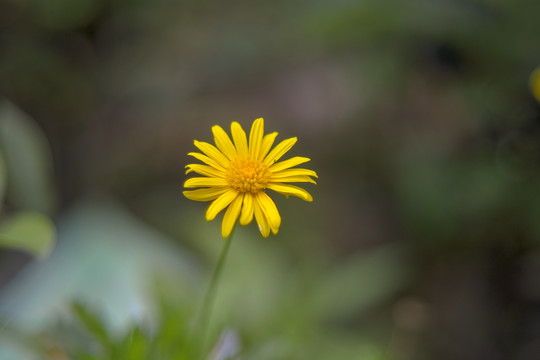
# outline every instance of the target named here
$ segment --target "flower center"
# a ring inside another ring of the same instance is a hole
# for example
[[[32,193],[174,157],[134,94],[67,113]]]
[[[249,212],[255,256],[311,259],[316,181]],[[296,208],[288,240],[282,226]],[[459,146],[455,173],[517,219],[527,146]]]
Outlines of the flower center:
[[[231,187],[240,192],[249,192],[256,193],[265,189],[270,176],[270,172],[267,166],[259,161],[248,158],[238,158],[231,161],[227,170],[227,179]]]

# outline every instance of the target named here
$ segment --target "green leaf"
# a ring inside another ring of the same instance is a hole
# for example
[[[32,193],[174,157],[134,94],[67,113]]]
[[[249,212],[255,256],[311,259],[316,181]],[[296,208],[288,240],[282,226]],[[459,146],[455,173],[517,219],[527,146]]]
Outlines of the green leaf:
[[[149,341],[145,333],[144,333],[135,325],[126,335],[119,348],[119,353],[114,357],[121,358],[127,360],[144,360],[148,358]]]
[[[43,132],[34,120],[11,103],[0,99],[0,148],[4,155],[7,172],[7,191],[6,195],[10,202],[18,208],[37,211],[50,215],[54,211],[56,198],[52,178],[53,171],[52,158],[48,142]]]
[[[110,352],[113,348],[113,342],[110,337],[103,322],[97,315],[90,311],[83,305],[76,302],[72,304],[72,311],[75,316],[89,333],[96,339],[107,352]]]
[[[22,250],[41,257],[46,256],[50,253],[55,242],[55,229],[51,220],[47,217],[39,213],[33,212],[21,212],[5,220],[0,225],[0,246]]]

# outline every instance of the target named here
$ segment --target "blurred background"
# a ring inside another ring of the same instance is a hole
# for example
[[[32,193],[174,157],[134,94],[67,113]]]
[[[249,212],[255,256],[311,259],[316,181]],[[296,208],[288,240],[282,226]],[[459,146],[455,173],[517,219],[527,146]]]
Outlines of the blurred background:
[[[247,129],[255,118],[264,117],[267,131],[279,131],[278,140],[297,135],[299,141],[288,155],[311,157],[309,167],[319,174],[318,185],[305,187],[315,198],[313,204],[272,194],[284,219],[278,236],[262,239],[254,225],[238,228],[216,302],[216,329],[233,328],[246,359],[537,359],[540,352],[540,107],[530,87],[531,75],[540,62],[540,2],[533,0],[504,1],[496,0],[231,1],[111,0],[0,0],[0,146],[6,186],[0,220],[9,222],[22,211],[45,215],[50,225],[33,225],[32,237],[55,239],[54,247],[37,258],[20,249],[0,250],[0,358],[35,359],[28,347],[13,344],[13,332],[39,333],[50,358],[65,359],[52,350],[71,346],[68,340],[55,340],[60,319],[68,317],[68,302],[77,299],[96,308],[113,332],[121,333],[132,322],[158,324],[154,299],[161,292],[189,309],[204,290],[222,245],[220,219],[208,224],[203,217],[207,204],[191,202],[180,195],[193,140],[212,141],[210,126],[238,121]]]

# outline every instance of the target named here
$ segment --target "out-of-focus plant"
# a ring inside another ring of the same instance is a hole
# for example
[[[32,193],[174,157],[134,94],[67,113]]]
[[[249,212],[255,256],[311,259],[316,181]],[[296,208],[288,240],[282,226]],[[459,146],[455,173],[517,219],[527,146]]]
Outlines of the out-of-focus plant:
[[[144,324],[134,324],[121,334],[116,335],[108,331],[106,322],[101,319],[98,312],[93,311],[80,303],[75,303],[71,306],[75,322],[63,328],[58,328],[57,339],[63,339],[62,346],[56,347],[56,351],[61,352],[68,356],[83,359],[123,359],[127,360],[160,359],[184,360],[205,358],[201,355],[201,338],[194,336],[190,329],[191,318],[184,308],[172,305],[170,301],[164,300],[160,302],[159,309],[160,324],[158,330],[152,331]],[[77,334],[76,339],[65,339],[69,332]]]
[[[83,300],[72,305],[69,317],[63,317],[36,335],[18,334],[17,341],[46,359],[125,360],[153,359],[174,360],[202,359],[209,360],[243,359],[258,360],[294,359],[299,360],[346,360],[357,357],[368,360],[383,360],[388,344],[376,338],[374,328],[369,335],[342,325],[355,314],[362,314],[378,303],[392,298],[406,284],[411,275],[402,271],[410,260],[402,248],[393,247],[378,250],[368,255],[357,256],[337,266],[319,264],[319,269],[310,268],[308,276],[306,271],[291,272],[283,268],[282,254],[265,245],[248,247],[254,240],[239,233],[235,240],[239,241],[238,251],[231,254],[235,270],[229,273],[238,279],[231,281],[228,276],[224,277],[223,290],[230,296],[218,296],[217,307],[219,311],[213,333],[205,347],[204,332],[198,325],[198,300],[180,301],[170,288],[154,291],[152,297],[156,305],[156,321],[135,320],[121,331],[113,331],[101,308],[87,305]],[[253,294],[266,297],[267,302],[249,301]],[[230,313],[225,319],[222,312]],[[286,275],[287,282],[280,281]],[[245,268],[253,269],[246,273]]]
[[[23,113],[14,105],[4,100],[0,104],[0,210],[5,198],[12,207],[20,210],[6,216],[1,213],[0,224],[0,246],[25,251],[34,255],[45,256],[50,252],[54,244],[55,236],[54,224],[46,214],[51,214],[54,209],[54,197],[50,177],[52,169],[49,149],[45,137],[30,117]]]

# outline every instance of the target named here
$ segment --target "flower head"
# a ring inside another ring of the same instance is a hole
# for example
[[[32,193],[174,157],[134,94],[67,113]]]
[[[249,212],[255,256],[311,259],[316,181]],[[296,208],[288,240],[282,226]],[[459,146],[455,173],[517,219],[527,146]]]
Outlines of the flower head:
[[[199,188],[195,190],[184,191],[183,194],[189,199],[197,201],[212,201],[206,212],[206,220],[211,221],[226,208],[222,223],[222,237],[228,238],[237,220],[242,225],[247,225],[255,218],[261,233],[266,238],[271,232],[276,235],[281,224],[281,218],[275,203],[266,193],[267,189],[289,196],[296,196],[306,201],[313,201],[312,196],[304,189],[286,183],[310,182],[316,184],[312,177],[318,178],[315,171],[294,167],[311,160],[305,157],[294,157],[284,161],[277,162],[296,143],[297,137],[284,140],[272,149],[277,132],[264,135],[264,120],[260,118],[254,121],[249,136],[249,143],[245,132],[237,121],[231,124],[232,140],[220,126],[213,126],[212,130],[216,146],[204,142],[194,141],[195,146],[203,153],[193,152],[189,154],[205,164],[188,164],[186,174],[194,172],[203,176],[188,179],[184,184],[184,188]]]

